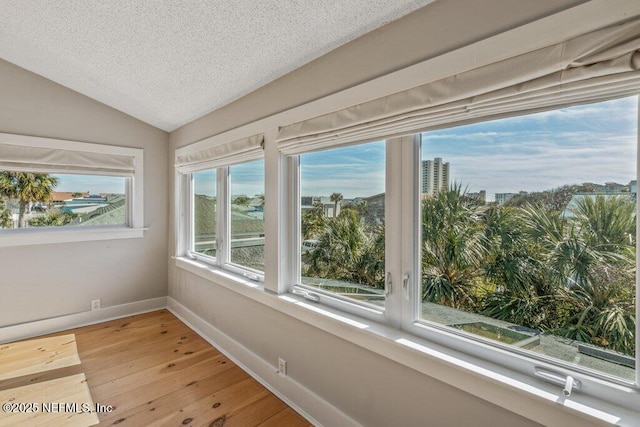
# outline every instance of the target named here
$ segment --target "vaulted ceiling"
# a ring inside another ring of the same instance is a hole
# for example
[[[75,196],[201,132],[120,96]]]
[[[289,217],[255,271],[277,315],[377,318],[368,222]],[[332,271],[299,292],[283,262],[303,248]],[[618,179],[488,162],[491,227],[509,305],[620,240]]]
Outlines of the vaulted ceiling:
[[[73,0],[0,0],[0,58],[36,73],[164,130],[170,131],[231,102],[349,41],[421,7],[434,0]]]

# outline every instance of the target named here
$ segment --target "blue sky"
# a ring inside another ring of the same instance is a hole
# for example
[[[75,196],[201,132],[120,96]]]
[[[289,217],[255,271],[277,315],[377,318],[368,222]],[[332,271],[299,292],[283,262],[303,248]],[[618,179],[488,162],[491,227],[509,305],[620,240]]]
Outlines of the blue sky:
[[[108,176],[84,175],[53,174],[59,181],[54,191],[65,192],[84,192],[88,191],[92,194],[107,193],[125,194],[125,178]]]
[[[487,200],[493,200],[493,194],[497,192],[540,191],[568,184],[616,182],[626,184],[636,177],[637,113],[637,96],[602,103],[579,106],[535,114],[441,130],[423,134],[422,159],[440,157],[450,162],[452,180],[469,187],[469,191],[487,190]]]
[[[587,182],[602,183],[612,181],[626,184],[636,176],[637,113],[637,97],[573,107],[529,115],[423,133],[422,159],[442,158],[451,165],[451,179],[472,191],[487,190],[487,200],[493,200],[495,192],[541,191],[567,184]],[[372,143],[301,155],[302,182],[301,195],[329,195],[334,192],[341,192],[345,198],[365,197],[384,191],[384,144]]]
[[[260,194],[264,194],[264,160],[259,160],[232,166],[230,167],[231,183],[231,194],[235,196],[240,195],[252,196]],[[194,173],[194,185],[196,194],[205,194],[211,196],[215,196],[215,170],[208,170]]]

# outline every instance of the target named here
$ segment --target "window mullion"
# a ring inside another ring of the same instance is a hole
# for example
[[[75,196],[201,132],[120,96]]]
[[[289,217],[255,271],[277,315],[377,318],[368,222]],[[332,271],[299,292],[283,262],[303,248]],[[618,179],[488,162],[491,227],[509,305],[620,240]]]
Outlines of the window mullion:
[[[635,356],[635,385],[640,387],[640,355],[637,349],[638,347],[638,337],[640,337],[640,322],[636,321],[640,318],[640,306],[637,301],[640,301],[640,272],[637,267],[640,259],[640,243],[636,235],[636,275],[635,290],[636,294],[635,319],[636,319],[635,330],[636,349]],[[637,96],[638,102],[636,129],[636,183],[640,181],[640,100],[640,96]],[[636,230],[640,230],[640,216],[638,213],[638,201],[636,196]]]
[[[420,162],[420,134],[415,134],[402,137],[401,167],[399,167],[401,179],[401,204],[402,226],[399,235],[402,240],[401,251],[401,280],[400,284],[402,320],[402,326],[405,330],[412,325],[419,313],[421,294],[421,276],[419,267],[420,261],[420,250],[419,237],[421,232],[419,210],[421,199],[419,189],[420,168],[418,166]]]
[[[217,178],[218,195],[217,212],[217,228],[216,232],[218,237],[218,248],[216,254],[217,264],[221,266],[230,261],[230,239],[231,235],[230,226],[231,202],[231,195],[229,194],[230,184],[230,180],[229,167],[223,167],[218,169]]]
[[[402,166],[402,152],[403,138],[393,138],[386,141],[385,206],[385,277],[386,285],[385,314],[390,323],[395,327],[400,328],[402,320],[402,238],[401,234],[402,226],[402,177],[400,173]]]

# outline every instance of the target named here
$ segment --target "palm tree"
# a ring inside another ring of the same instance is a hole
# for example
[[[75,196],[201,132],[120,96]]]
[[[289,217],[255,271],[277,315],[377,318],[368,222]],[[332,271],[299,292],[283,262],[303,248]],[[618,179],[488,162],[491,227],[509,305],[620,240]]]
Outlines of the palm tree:
[[[316,202],[311,209],[303,214],[301,220],[301,228],[303,239],[312,239],[323,233],[326,228],[328,220],[324,215],[324,209],[321,203]]]
[[[572,220],[578,224],[581,230],[581,234],[586,238],[591,246],[613,251],[634,245],[636,223],[635,218],[636,204],[629,197],[615,196],[607,198],[603,195],[598,195],[594,197],[584,197],[576,202],[575,207],[571,208]]]
[[[58,179],[48,174],[41,173],[21,172],[0,171],[0,196],[18,199],[19,203],[19,214],[18,227],[22,228],[26,226],[25,214],[28,204],[36,202],[45,202],[50,198],[54,188],[58,183]]]
[[[337,215],[337,211],[338,203],[342,201],[344,196],[340,193],[335,192],[331,194],[330,199],[333,203],[334,201],[334,207],[333,216],[335,219]]]
[[[309,271],[322,277],[338,279],[351,280],[354,272],[353,268],[367,243],[367,237],[355,212],[349,210],[349,214],[343,215],[328,223],[324,232],[320,235],[317,248],[311,254],[309,261]]]
[[[6,203],[4,199],[5,198],[0,197],[0,228],[9,228],[11,227],[13,222],[11,218],[11,211],[6,207]]]
[[[481,264],[486,254],[486,248],[484,244],[483,226],[477,213],[477,201],[466,196],[459,185],[453,185],[450,189],[441,191],[432,197],[424,200],[422,208],[422,255],[423,299],[457,308],[474,308],[474,287],[482,272]]]
[[[42,227],[63,226],[72,222],[78,215],[68,212],[63,212],[57,209],[52,209],[45,215],[30,219],[28,222],[31,227]]]

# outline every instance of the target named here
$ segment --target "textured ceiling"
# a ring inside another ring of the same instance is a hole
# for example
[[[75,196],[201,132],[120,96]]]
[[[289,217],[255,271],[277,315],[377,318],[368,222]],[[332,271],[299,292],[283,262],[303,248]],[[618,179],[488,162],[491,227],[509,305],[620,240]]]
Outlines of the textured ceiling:
[[[351,40],[423,6],[433,0],[99,0],[0,0],[0,57],[160,128],[169,131],[227,104]]]

